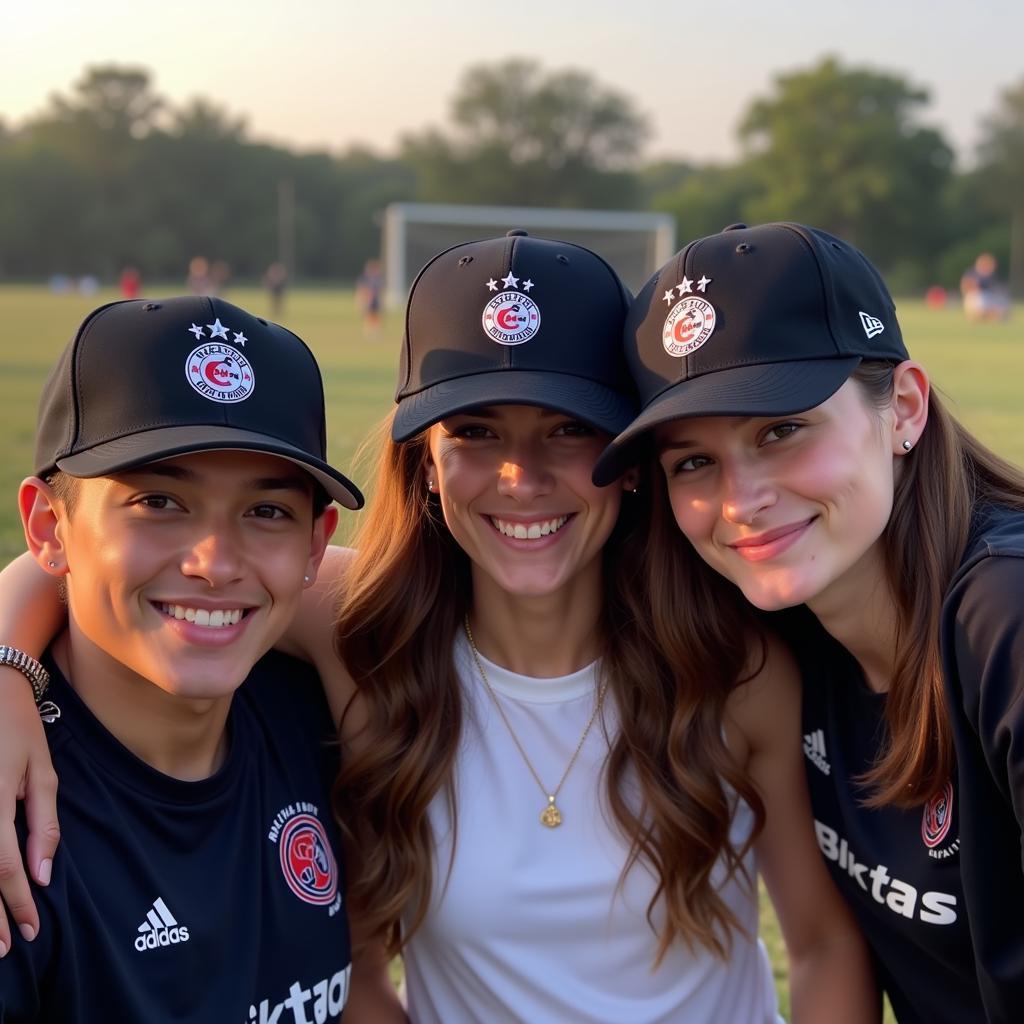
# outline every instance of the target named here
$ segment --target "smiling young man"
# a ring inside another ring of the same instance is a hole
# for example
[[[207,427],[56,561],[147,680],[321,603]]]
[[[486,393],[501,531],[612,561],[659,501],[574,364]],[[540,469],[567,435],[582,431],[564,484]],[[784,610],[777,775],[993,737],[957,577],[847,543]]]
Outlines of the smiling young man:
[[[51,679],[43,711],[60,787],[61,844],[48,886],[35,891],[41,922],[34,942],[16,936],[0,964],[0,1021],[321,1021],[336,1019],[345,1003],[350,977],[349,931],[342,900],[338,836],[329,812],[329,789],[336,770],[330,717],[314,674],[299,662],[268,652],[295,614],[303,589],[312,583],[338,517],[332,499],[352,509],[363,503],[357,488],[326,463],[323,387],[314,357],[298,336],[218,299],[188,297],[156,302],[128,301],[103,306],[86,318],[45,384],[38,427],[35,475],[22,484],[19,501],[28,547],[39,564],[64,583],[69,621],[40,664],[22,660],[27,674]]]

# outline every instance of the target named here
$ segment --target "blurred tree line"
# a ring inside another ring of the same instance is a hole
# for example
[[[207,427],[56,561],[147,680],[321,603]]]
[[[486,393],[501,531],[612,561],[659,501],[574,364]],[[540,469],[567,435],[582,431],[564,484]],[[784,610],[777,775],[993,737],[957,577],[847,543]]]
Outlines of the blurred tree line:
[[[959,170],[942,132],[926,123],[929,94],[898,74],[851,66],[828,56],[814,66],[778,75],[769,94],[752,100],[737,129],[742,155],[732,164],[704,164],[686,159],[686,138],[675,140],[682,159],[652,163],[642,160],[649,124],[631,100],[580,71],[550,71],[520,60],[468,69],[452,104],[450,124],[403,137],[393,157],[356,147],[341,153],[301,152],[249,139],[245,123],[206,99],[176,109],[156,91],[147,70],[112,66],[88,68],[69,96],[54,96],[45,112],[15,128],[0,123],[0,280],[91,273],[111,281],[125,265],[135,265],[148,279],[181,280],[193,255],[227,262],[236,278],[256,279],[281,255],[293,262],[292,273],[308,280],[351,280],[380,245],[380,213],[389,202],[402,200],[658,210],[676,215],[680,242],[737,221],[802,220],[831,230],[857,243],[887,272],[895,291],[915,290],[935,281],[951,287],[980,250],[992,250],[1004,267],[1024,268],[1024,82],[1007,89],[981,124],[982,140],[970,171]],[[282,243],[281,192],[288,194],[287,243]]]

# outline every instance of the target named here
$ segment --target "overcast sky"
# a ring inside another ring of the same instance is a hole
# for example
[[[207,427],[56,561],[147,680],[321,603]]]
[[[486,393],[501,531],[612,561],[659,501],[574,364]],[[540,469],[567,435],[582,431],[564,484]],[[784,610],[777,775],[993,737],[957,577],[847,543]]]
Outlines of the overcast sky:
[[[457,0],[334,0],[255,0],[231,5],[213,0],[49,0],[9,0],[0,20],[0,118],[13,125],[44,107],[50,92],[68,93],[86,65],[111,62],[146,66],[152,73],[156,90],[177,104],[201,95],[246,118],[251,135],[305,148],[339,149],[358,142],[389,152],[401,133],[443,124],[464,67],[516,57],[536,59],[547,69],[575,67],[628,94],[653,125],[647,155],[703,160],[736,156],[735,125],[753,96],[766,95],[777,72],[808,66],[831,52],[847,63],[900,72],[932,93],[927,119],[941,128],[961,157],[970,160],[981,116],[994,110],[1000,90],[1024,79],[1024,2],[1007,0],[971,3],[946,0],[784,0],[763,2],[666,0]]]

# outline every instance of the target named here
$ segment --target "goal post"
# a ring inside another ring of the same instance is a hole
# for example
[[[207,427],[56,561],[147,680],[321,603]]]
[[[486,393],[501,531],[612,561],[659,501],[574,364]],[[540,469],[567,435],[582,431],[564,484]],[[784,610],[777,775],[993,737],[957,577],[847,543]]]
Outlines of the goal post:
[[[675,251],[675,219],[669,214],[620,211],[418,203],[392,203],[385,209],[383,247],[387,298],[391,305],[402,305],[417,271],[435,254],[462,242],[501,235],[515,227],[532,233],[582,245],[603,256],[634,293]]]

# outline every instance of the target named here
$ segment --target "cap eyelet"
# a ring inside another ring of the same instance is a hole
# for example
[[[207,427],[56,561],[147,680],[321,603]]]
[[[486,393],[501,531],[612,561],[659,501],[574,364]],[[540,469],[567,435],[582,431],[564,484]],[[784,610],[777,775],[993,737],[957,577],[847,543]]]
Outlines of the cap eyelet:
[[[735,251],[740,254],[747,254],[753,251],[753,247],[748,243],[745,242],[738,244]]]
[[[264,319],[259,317],[257,317],[258,322],[264,326],[268,326],[268,322]]]
[[[458,266],[464,266],[472,262],[474,257],[470,255],[462,256],[458,261]]]
[[[557,254],[555,258],[560,264],[568,265],[570,261],[568,257],[563,254]]]
[[[146,312],[155,311],[161,309],[161,304],[153,302],[148,302],[143,305],[142,310]]]

